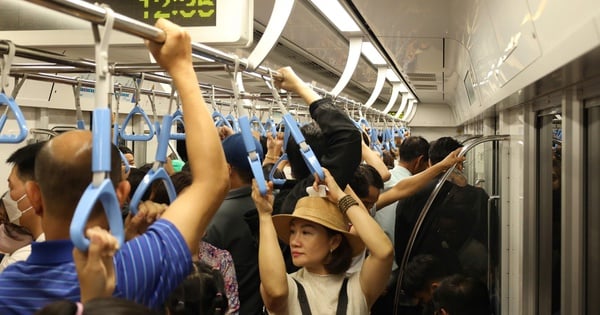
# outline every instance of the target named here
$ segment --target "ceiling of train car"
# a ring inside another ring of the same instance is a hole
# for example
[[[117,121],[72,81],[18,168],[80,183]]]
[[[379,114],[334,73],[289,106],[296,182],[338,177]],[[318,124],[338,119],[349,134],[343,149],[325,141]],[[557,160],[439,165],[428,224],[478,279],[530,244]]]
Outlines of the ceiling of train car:
[[[465,50],[457,39],[461,34],[448,34],[449,27],[453,1],[411,0],[398,2],[393,0],[381,0],[375,5],[367,0],[347,0],[346,3],[353,6],[375,35],[382,47],[411,86],[421,102],[436,104],[447,104],[452,98],[453,91],[460,80],[453,66]],[[298,0],[277,44],[268,56],[265,65],[272,68],[289,65],[295,69],[301,77],[311,80],[319,86],[329,90],[335,85],[344,68],[348,53],[348,40],[324,19],[307,0]],[[361,58],[349,84],[341,94],[362,103],[368,99],[374,87],[377,71],[365,58]],[[224,51],[234,53],[243,58],[249,55],[268,23],[275,0],[254,0],[255,29],[254,34],[254,43],[248,48],[218,47]],[[111,47],[110,60],[121,63],[133,63],[146,62],[150,59],[144,47]],[[221,86],[230,86],[229,75],[224,71],[199,72],[200,81]],[[93,49],[89,47],[57,47],[43,47],[71,56],[78,56],[86,58],[93,58]],[[248,76],[244,82],[247,92],[268,92],[263,82]],[[391,96],[391,84],[387,81],[375,105],[374,108],[383,109]],[[44,16],[53,17],[43,23],[56,23],[66,16],[62,14],[49,11]],[[440,10],[440,6],[446,6],[445,10]]]

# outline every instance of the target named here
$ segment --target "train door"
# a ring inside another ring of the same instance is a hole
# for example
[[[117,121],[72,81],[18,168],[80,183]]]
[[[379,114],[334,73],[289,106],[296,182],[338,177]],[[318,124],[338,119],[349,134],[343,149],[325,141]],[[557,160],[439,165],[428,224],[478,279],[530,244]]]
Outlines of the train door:
[[[429,197],[417,220],[403,255],[401,270],[416,256],[422,254],[432,254],[444,262],[447,273],[462,273],[478,279],[487,284],[490,294],[490,299],[495,314],[500,314],[501,277],[500,260],[502,247],[500,242],[501,212],[499,176],[500,172],[499,154],[509,137],[493,135],[474,138],[465,141],[462,154],[467,157],[462,174],[463,180],[457,179],[452,180],[455,184],[450,185],[445,182],[458,174],[455,170],[449,170],[440,180]],[[403,274],[399,278],[401,284]]]

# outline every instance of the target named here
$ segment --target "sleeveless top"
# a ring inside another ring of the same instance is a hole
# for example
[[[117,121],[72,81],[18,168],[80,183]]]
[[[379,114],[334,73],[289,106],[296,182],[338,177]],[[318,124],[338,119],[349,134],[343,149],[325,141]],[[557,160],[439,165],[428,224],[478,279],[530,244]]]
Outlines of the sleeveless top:
[[[302,268],[296,272],[287,275],[288,291],[288,296],[287,309],[278,313],[269,312],[269,314],[276,315],[302,315],[300,304],[298,298],[298,289],[294,279],[301,283],[305,290],[312,315],[331,315],[336,313],[339,294],[344,278],[345,274],[333,275],[320,275],[311,273]],[[347,310],[347,315],[368,315],[369,311],[365,297],[360,286],[359,273],[354,273],[348,277],[347,290],[348,301]]]

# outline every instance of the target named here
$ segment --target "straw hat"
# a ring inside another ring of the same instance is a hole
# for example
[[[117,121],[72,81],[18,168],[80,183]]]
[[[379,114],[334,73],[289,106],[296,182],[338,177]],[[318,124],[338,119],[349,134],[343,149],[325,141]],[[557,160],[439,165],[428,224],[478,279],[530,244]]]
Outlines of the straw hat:
[[[341,233],[348,241],[352,249],[353,256],[357,255],[364,249],[364,245],[361,239],[356,235],[350,233],[348,222],[337,206],[325,198],[319,197],[302,197],[297,203],[293,214],[274,215],[272,218],[278,237],[288,245],[290,237],[290,224],[293,219],[303,219],[312,222]]]

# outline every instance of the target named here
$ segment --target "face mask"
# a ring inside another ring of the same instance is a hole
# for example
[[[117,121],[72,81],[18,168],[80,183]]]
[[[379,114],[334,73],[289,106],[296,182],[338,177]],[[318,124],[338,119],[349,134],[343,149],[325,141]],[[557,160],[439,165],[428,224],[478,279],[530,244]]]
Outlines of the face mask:
[[[24,193],[17,201],[13,200],[8,193],[2,198],[9,220],[9,222],[19,225],[19,220],[22,215],[27,212],[34,208],[31,206],[21,212],[18,207],[18,203],[28,196]]]
[[[0,252],[6,254],[11,254],[18,249],[30,244],[33,240],[32,236],[27,234],[21,233],[17,231],[12,231],[13,237],[11,237],[7,234],[5,225],[0,223]]]

